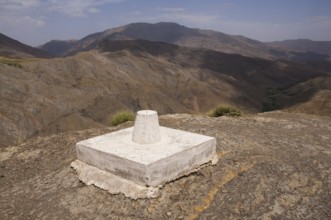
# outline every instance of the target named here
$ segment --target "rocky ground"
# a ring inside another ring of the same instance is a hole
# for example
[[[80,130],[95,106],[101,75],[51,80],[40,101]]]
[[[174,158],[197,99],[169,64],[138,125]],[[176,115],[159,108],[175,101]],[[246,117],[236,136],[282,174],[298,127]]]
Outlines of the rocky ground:
[[[275,112],[235,118],[226,117],[214,118],[182,114],[160,116],[161,125],[217,137],[218,165],[206,167],[190,176],[181,178],[164,186],[159,198],[146,200],[132,200],[120,195],[111,195],[105,191],[92,186],[87,186],[80,182],[69,164],[76,159],[75,145],[77,141],[133,125],[129,123],[116,127],[69,132],[51,136],[35,138],[20,145],[0,149],[0,219],[218,219],[331,219],[331,117]]]

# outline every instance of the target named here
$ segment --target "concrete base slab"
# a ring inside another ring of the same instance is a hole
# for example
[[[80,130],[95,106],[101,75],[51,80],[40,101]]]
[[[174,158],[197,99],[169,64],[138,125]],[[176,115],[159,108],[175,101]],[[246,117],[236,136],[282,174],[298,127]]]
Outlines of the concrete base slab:
[[[159,187],[147,187],[139,185],[133,182],[113,174],[89,165],[85,163],[78,160],[76,160],[70,164],[72,168],[74,168],[77,173],[79,179],[87,185],[94,185],[109,192],[111,194],[118,194],[123,193],[127,197],[134,199],[152,198],[156,198],[159,194]]]
[[[76,147],[78,159],[79,160],[97,168],[133,182],[143,187],[148,186],[156,187],[170,181],[182,176],[200,167],[204,164],[211,163],[217,163],[216,144],[215,138],[179,130],[164,127],[160,127],[160,131],[162,136],[161,141],[154,144],[138,144],[132,141],[133,127],[129,128],[85,140],[77,143]]]

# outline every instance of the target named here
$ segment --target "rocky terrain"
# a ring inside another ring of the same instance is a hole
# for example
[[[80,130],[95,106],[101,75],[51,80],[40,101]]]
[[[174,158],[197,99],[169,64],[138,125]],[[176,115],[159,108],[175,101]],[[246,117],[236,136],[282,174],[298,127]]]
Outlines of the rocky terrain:
[[[20,143],[30,137],[38,135],[45,135],[74,130],[106,126],[110,124],[110,117],[116,111],[124,109],[130,109],[134,111],[141,109],[156,109],[160,114],[185,112],[189,113],[204,113],[219,104],[227,104],[237,107],[245,113],[259,112],[267,101],[267,110],[273,110],[275,106],[284,99],[287,109],[299,102],[305,103],[311,101],[310,97],[322,89],[327,92],[317,100],[328,103],[331,83],[326,83],[322,88],[321,84],[331,77],[329,71],[304,64],[293,63],[286,61],[273,61],[228,54],[208,50],[183,47],[166,43],[154,42],[141,40],[133,41],[118,41],[104,40],[99,43],[98,49],[63,58],[45,59],[12,59],[10,65],[0,62],[0,126],[1,130],[0,147]],[[273,100],[273,94],[267,94],[270,88],[285,88],[291,92],[286,93],[282,92],[277,100]],[[313,88],[299,97],[301,89],[291,90],[294,85],[305,82]],[[328,105],[316,105],[313,101],[310,108],[315,108],[314,113],[322,113],[328,115],[329,110]],[[323,80],[316,80],[311,84],[307,81],[323,76]]]
[[[183,114],[165,115],[160,117],[161,125],[217,137],[218,165],[206,167],[191,175],[166,184],[161,191],[160,197],[147,200],[132,200],[120,195],[113,195],[93,186],[87,186],[80,182],[69,164],[76,159],[75,148],[76,142],[87,138],[133,125],[129,123],[120,126],[63,133],[46,137],[36,137],[20,145],[0,148],[0,216],[4,219],[293,219],[331,219],[331,117],[277,112],[272,112],[235,118],[229,117],[211,118],[204,116]]]
[[[331,116],[331,102],[329,101],[331,97],[331,90],[329,86],[331,83],[331,77],[316,77],[316,78],[308,80],[304,82],[299,83],[284,91],[288,95],[281,98],[284,105],[290,107],[286,110],[294,112],[302,112],[311,114],[326,115]],[[294,99],[298,102],[292,106],[293,101]]]
[[[160,22],[156,24],[136,23],[92,34],[76,41],[53,41],[41,46],[43,50],[25,45],[0,33],[0,219],[272,219],[331,219],[331,197],[330,192],[331,154],[331,72],[330,53],[321,54],[322,49],[328,50],[328,42],[287,41],[276,44],[263,43],[241,36],[235,36],[209,30],[193,29],[173,23]],[[161,125],[217,137],[219,163],[167,184],[163,188],[159,198],[147,200],[131,200],[121,195],[112,195],[93,186],[87,186],[78,181],[76,174],[70,167],[70,163],[76,159],[75,143],[87,138],[134,125],[130,123],[110,128],[111,117],[117,110],[132,110],[151,109],[159,111]],[[204,113],[220,104],[234,106],[244,113],[242,117],[208,118]],[[278,110],[282,110],[257,114],[262,111]]]

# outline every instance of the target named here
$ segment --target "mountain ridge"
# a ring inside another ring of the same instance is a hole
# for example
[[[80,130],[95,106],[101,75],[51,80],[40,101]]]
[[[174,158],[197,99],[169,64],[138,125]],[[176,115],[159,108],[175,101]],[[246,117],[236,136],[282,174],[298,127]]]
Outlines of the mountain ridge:
[[[294,51],[305,52],[312,52],[320,54],[326,54],[331,55],[331,41],[313,41],[309,39],[288,39],[288,40],[269,42],[267,42],[267,44],[276,48],[280,48]]]
[[[159,42],[141,39],[134,39],[117,33],[120,29],[88,36],[77,44],[71,56],[47,59],[31,58],[36,56],[10,48],[16,58],[0,58],[0,190],[2,205],[0,215],[7,219],[133,219],[302,219],[307,218],[328,219],[331,215],[330,186],[331,163],[330,159],[331,121],[331,62],[293,62],[283,59],[267,59],[226,53],[199,47],[182,46],[167,42]],[[214,137],[216,142],[216,151],[219,161],[215,166],[207,166],[191,174],[163,185],[159,198],[131,200],[120,194],[113,195],[92,185],[86,185],[79,181],[69,164],[77,158],[75,146],[77,142],[93,137],[133,126],[134,122],[127,122],[118,126],[110,126],[113,113],[125,109],[136,110],[149,109],[158,110],[160,125]],[[204,113],[219,104],[234,106],[244,114],[240,117],[209,117]],[[54,43],[49,49],[61,53],[71,47],[64,43],[60,49]],[[258,113],[263,108],[277,111]],[[293,58],[300,60],[302,53]],[[278,53],[293,54],[274,50]],[[171,37],[176,40],[178,34]]]
[[[37,47],[45,51],[46,51],[51,54],[58,57],[61,57],[66,55],[65,51],[69,50],[70,49],[72,45],[74,45],[77,40],[52,40],[44,44]]]
[[[98,50],[91,50],[63,58],[59,58],[39,60],[22,60],[19,67],[0,64],[0,97],[1,101],[0,110],[1,125],[3,133],[0,139],[0,145],[4,146],[15,143],[36,135],[45,135],[72,130],[94,127],[101,127],[109,125],[109,119],[115,111],[123,109],[130,109],[135,111],[141,109],[155,109],[161,114],[178,112],[195,113],[204,113],[219,104],[227,104],[237,107],[245,113],[255,113],[260,111],[269,88],[276,88],[291,87],[299,83],[321,76],[329,77],[329,73],[301,63],[294,63],[287,61],[276,61],[247,57],[236,54],[228,54],[210,50],[186,47],[160,42],[154,42],[143,40],[114,41],[105,39],[99,43]],[[319,87],[315,82],[314,87]],[[292,104],[297,103],[292,99]]]
[[[294,53],[290,51],[282,49],[278,49],[267,44],[239,35],[231,35],[216,31],[193,28],[190,28],[176,23],[168,22],[161,22],[153,24],[140,22],[141,23],[132,23],[124,26],[108,29],[104,31],[91,34],[77,41],[72,47],[62,51],[60,54],[73,55],[82,51],[87,51],[92,49],[96,49],[99,42],[105,39],[116,41],[121,40],[145,40],[175,44],[181,46],[208,49],[230,54],[239,54],[244,56],[261,58],[266,59],[273,59],[304,60],[308,60],[312,58],[319,60],[331,60],[329,55],[320,56],[313,54],[307,54],[304,52],[298,52]],[[40,47],[47,50],[47,48]],[[51,53],[53,51],[47,51]]]
[[[54,57],[47,52],[43,50],[29,46],[11,38],[1,33],[0,34],[0,56],[16,58],[17,57],[26,57],[46,58],[51,58]]]
[[[169,43],[181,46],[197,47],[216,50],[215,45],[223,50],[219,52],[238,53],[238,49],[233,48],[228,45],[223,43],[227,41],[238,44],[238,47],[248,47],[242,41],[242,36],[230,35],[210,30],[203,30],[187,27],[176,23],[168,22],[161,22],[154,24],[139,22],[141,23],[133,23],[123,26],[115,28],[111,28],[104,31],[88,35],[77,42],[72,48],[67,51],[67,55],[72,55],[80,51],[85,51],[94,48],[99,43],[97,42],[103,39],[116,40],[137,40],[137,39]],[[253,56],[257,56],[257,53],[264,47],[262,43],[257,43],[258,41],[251,40],[256,44],[259,44],[258,52],[253,52]],[[208,38],[209,42],[212,39],[214,40],[212,47],[203,43],[207,40],[203,38]],[[218,38],[223,39],[223,42],[219,42]],[[263,55],[266,59],[267,56],[264,52]],[[241,39],[239,41],[235,38]],[[249,55],[252,55],[250,52]]]

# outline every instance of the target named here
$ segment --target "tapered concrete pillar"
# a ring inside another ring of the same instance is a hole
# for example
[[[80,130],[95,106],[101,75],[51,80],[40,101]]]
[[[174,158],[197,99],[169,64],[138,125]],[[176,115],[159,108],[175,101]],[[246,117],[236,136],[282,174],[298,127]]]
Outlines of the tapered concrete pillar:
[[[138,144],[154,144],[160,141],[161,140],[160,125],[159,127],[158,115],[156,111],[148,110],[140,110],[142,111],[138,111],[136,116],[133,133],[132,137],[132,141]]]

